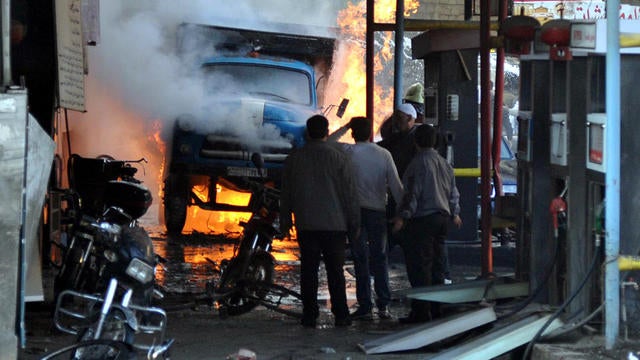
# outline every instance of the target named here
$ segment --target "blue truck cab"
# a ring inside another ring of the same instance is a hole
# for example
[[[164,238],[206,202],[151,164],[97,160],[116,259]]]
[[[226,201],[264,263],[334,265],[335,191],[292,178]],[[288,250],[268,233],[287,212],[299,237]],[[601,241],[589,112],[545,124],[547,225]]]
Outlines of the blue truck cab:
[[[269,32],[204,25],[189,24],[182,28],[182,38],[195,37],[217,39],[211,55],[200,57],[197,71],[207,94],[214,94],[206,110],[199,115],[187,114],[176,119],[172,133],[170,152],[165,169],[163,205],[165,225],[169,233],[180,233],[185,223],[188,206],[197,206],[205,210],[246,211],[246,207],[216,202],[216,184],[240,191],[248,191],[247,179],[279,182],[284,159],[293,149],[303,145],[306,121],[310,116],[323,112],[319,104],[317,62],[330,63],[333,55],[334,39],[291,33],[289,28],[283,33]],[[206,200],[194,193],[193,186],[207,187],[209,192]],[[256,153],[261,155],[264,164],[257,168],[251,158]]]

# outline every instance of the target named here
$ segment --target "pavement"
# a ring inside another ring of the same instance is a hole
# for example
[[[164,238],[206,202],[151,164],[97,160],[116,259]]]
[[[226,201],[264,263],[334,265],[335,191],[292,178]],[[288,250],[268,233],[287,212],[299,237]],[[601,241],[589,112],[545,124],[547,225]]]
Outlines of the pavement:
[[[166,301],[168,313],[168,336],[176,340],[171,349],[171,358],[176,359],[236,359],[239,351],[245,349],[256,354],[257,359],[427,359],[452,346],[461,345],[466,338],[440,342],[413,350],[374,355],[366,355],[360,346],[364,343],[404,331],[416,325],[399,324],[397,318],[406,315],[408,308],[406,299],[396,296],[389,309],[396,319],[389,320],[357,321],[352,326],[344,328],[334,328],[325,289],[321,287],[321,315],[316,329],[303,328],[296,319],[259,307],[248,313],[240,316],[221,318],[215,309],[208,306],[172,306],[185,301],[185,294],[168,294]],[[557,360],[562,359],[626,359],[629,352],[640,350],[640,342],[633,340],[621,342],[612,350],[604,351],[604,339],[597,333],[585,333],[578,330],[551,341],[540,342],[533,347],[531,359]],[[25,349],[21,349],[19,359],[29,360],[41,358],[45,354],[75,341],[73,336],[62,334],[53,327],[52,320],[53,305],[45,303],[27,303],[26,323],[27,335]],[[469,260],[479,256],[479,247],[458,245],[449,247],[452,275],[455,283],[476,278],[480,269],[469,264]],[[391,257],[390,275],[393,289],[406,288],[408,285],[403,264],[397,260],[402,258],[395,252]],[[508,274],[512,271],[513,247],[496,248],[496,273]],[[345,270],[349,300],[355,306],[355,279]],[[501,356],[497,359],[512,359],[522,357],[522,349]]]

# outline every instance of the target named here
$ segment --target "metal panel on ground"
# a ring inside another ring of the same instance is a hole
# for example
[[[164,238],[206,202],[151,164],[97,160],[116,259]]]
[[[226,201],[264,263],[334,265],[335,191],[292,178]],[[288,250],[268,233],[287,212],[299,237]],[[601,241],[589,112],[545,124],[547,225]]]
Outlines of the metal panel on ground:
[[[365,342],[358,346],[367,354],[376,354],[417,349],[485,324],[495,321],[497,317],[492,307],[486,307],[481,309],[463,313],[398,332],[380,338]]]
[[[466,359],[471,360],[475,360],[492,359],[508,352],[531,341],[544,324],[550,319],[551,315],[532,315],[507,326],[499,328],[473,340],[464,344],[439,353],[433,356],[428,356],[423,359],[432,360],[462,360]],[[547,334],[563,325],[561,321],[556,319],[547,327],[543,334]]]
[[[528,282],[517,282],[511,281],[505,278],[497,278],[490,280],[477,280],[446,285],[442,285],[414,288],[397,292],[397,294],[413,299],[446,303],[455,303],[474,302],[488,300],[526,296],[529,294],[529,286]]]

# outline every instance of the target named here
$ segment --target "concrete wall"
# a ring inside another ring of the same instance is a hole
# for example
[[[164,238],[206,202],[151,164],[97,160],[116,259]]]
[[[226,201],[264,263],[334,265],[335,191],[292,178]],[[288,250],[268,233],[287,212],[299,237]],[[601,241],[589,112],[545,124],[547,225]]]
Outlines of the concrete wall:
[[[446,21],[444,20],[460,21],[464,20],[464,0],[446,0],[424,1],[421,1],[417,12],[409,16],[408,18],[415,19],[437,20]]]
[[[17,311],[19,258],[20,226],[22,219],[26,140],[26,128],[27,120],[26,103],[27,97],[26,92],[19,94],[0,94],[0,189],[0,230],[0,287],[0,350],[0,359],[17,359],[18,338],[16,334],[16,315]]]

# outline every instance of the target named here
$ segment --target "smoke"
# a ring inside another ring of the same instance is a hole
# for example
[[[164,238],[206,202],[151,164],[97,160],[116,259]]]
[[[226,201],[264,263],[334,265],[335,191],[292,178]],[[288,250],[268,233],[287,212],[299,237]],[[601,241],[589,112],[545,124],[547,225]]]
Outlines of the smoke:
[[[246,26],[256,29],[257,24],[267,24],[271,22],[294,22],[311,25],[335,26],[336,10],[330,8],[335,5],[313,2],[304,3],[293,0],[262,1],[258,0],[218,1],[191,0],[178,3],[168,0],[138,0],[134,2],[123,0],[112,0],[100,2],[100,43],[94,47],[89,47],[87,110],[92,123],[113,123],[113,119],[103,122],[98,119],[111,117],[109,107],[103,108],[103,99],[97,97],[91,91],[96,83],[125,107],[148,121],[155,120],[170,122],[181,114],[205,115],[211,94],[206,92],[201,78],[193,75],[194,57],[181,55],[176,52],[178,26],[182,23],[197,23],[239,27]],[[162,126],[166,133],[169,126]],[[239,134],[249,129],[240,129]],[[106,95],[101,91],[100,96]]]
[[[107,154],[120,159],[135,159],[145,156],[150,162],[141,174],[145,183],[154,193],[158,193],[161,168],[164,161],[163,152],[154,133],[160,131],[161,139],[168,145],[173,124],[177,117],[186,114],[205,120],[210,127],[230,128],[237,125],[223,108],[210,109],[211,97],[201,76],[193,76],[195,54],[188,56],[180,55],[176,50],[178,26],[182,23],[196,23],[269,30],[258,27],[273,22],[335,27],[338,10],[333,2],[317,2],[293,0],[233,0],[191,0],[178,2],[171,0],[111,0],[100,2],[100,40],[98,44],[87,48],[88,72],[86,79],[86,113],[71,112],[70,121],[71,152],[87,156]],[[245,124],[230,130],[236,134],[250,134],[263,139],[279,137],[279,133],[272,128],[260,129],[256,132],[255,124]],[[212,118],[211,113],[219,114],[219,118]]]

